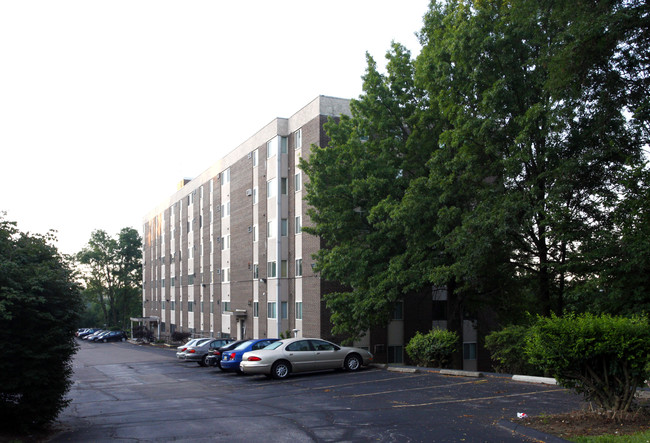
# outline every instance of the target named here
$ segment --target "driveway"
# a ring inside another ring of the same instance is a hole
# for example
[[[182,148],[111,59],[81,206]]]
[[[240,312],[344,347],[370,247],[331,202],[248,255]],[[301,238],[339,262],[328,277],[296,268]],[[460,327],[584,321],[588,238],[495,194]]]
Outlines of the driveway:
[[[332,441],[423,442],[474,442],[547,441],[544,437],[534,440],[498,424],[502,419],[513,420],[518,412],[534,415],[572,410],[580,407],[580,398],[556,386],[515,382],[505,377],[468,378],[444,376],[434,372],[402,373],[370,368],[354,373],[339,371],[292,376],[282,381],[269,380],[262,376],[241,376],[176,360],[174,350],[122,343],[82,343],[74,361],[74,385],[69,394],[72,402],[59,418],[60,432],[51,441],[135,442],[146,441],[237,441],[310,442]]]

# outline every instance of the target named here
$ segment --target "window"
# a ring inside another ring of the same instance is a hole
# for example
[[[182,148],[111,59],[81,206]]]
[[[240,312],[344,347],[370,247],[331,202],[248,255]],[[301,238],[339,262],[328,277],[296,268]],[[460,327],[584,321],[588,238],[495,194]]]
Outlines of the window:
[[[258,263],[254,263],[253,266],[253,279],[259,279],[259,265]]]
[[[302,146],[302,131],[300,127],[295,133],[295,149],[300,149]]]
[[[230,168],[227,169],[221,173],[221,185],[223,186],[225,184],[230,182]]]
[[[228,236],[221,237],[221,250],[231,249],[230,248],[230,235],[226,235]]]
[[[272,220],[267,223],[267,238],[272,238],[276,236],[276,229],[275,224],[276,224],[274,220]]]
[[[301,216],[296,216],[295,219],[295,234],[299,234],[303,231],[302,230]]]
[[[257,242],[258,240],[258,227],[257,225],[253,225],[253,232],[252,230],[253,238],[253,242]]]
[[[393,311],[391,320],[403,320],[403,304],[402,300],[394,303]]]
[[[288,219],[281,219],[281,236],[284,237],[288,236]]]
[[[296,319],[302,320],[303,316],[302,307],[302,302],[296,302]]]
[[[295,191],[297,192],[301,190],[302,183],[301,172],[299,172],[295,174],[294,179],[294,183]]]
[[[226,283],[230,281],[230,268],[223,268],[221,271],[221,282],[222,282]]]
[[[175,302],[173,299],[170,304],[171,304],[171,310],[174,311],[175,309]]]
[[[175,277],[171,277],[171,286],[174,287],[175,285]]]
[[[252,192],[253,204],[254,205],[258,204],[258,187],[254,187]]]
[[[387,357],[388,359],[388,363],[403,363],[403,346],[388,346],[388,353]]]
[[[161,305],[161,309],[164,310],[166,309],[166,301],[164,300],[162,300]]]
[[[276,179],[274,178],[272,179],[267,181],[267,198],[272,198],[276,196],[277,192],[277,188]]]
[[[276,318],[276,303],[274,302],[268,302],[267,305],[267,316],[269,319]]]
[[[161,284],[162,288],[165,288],[165,279],[163,279],[165,278],[161,279]]]
[[[287,195],[288,193],[288,178],[284,177],[282,177],[281,180],[281,194],[283,195]]]
[[[259,166],[258,165],[258,151],[257,149],[252,152],[252,159],[253,167]]]
[[[228,301],[222,301],[222,312],[230,312],[230,302]]]
[[[221,218],[223,218],[227,216],[230,216],[230,203],[229,201],[221,205]]]
[[[191,301],[188,301],[188,312],[193,312],[193,304],[195,304]]]
[[[188,285],[194,285],[195,275],[193,274],[189,275],[188,276]]]
[[[302,260],[301,258],[295,260],[295,276],[297,277],[302,276]]]
[[[280,137],[280,149],[282,154],[287,154],[288,144],[288,138],[286,137]]]
[[[257,318],[258,316],[259,318],[259,302],[255,301],[253,304],[253,317]]]
[[[276,155],[277,151],[277,138],[275,138],[267,142],[267,159],[271,158]]]
[[[476,360],[476,343],[464,343],[463,346],[463,358],[466,360]]]
[[[288,302],[282,301],[281,304],[281,318],[283,319],[287,319],[288,317]]]
[[[283,278],[287,278],[288,276],[288,261],[286,260],[281,260],[281,277]]]
[[[275,278],[277,275],[277,265],[276,261],[269,261],[267,264],[267,277],[270,278]]]

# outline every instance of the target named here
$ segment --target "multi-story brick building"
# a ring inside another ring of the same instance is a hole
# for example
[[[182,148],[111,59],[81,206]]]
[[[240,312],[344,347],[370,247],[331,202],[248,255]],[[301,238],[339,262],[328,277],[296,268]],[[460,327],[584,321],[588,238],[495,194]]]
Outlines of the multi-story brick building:
[[[302,231],[302,227],[310,225],[306,204],[303,200],[305,175],[299,169],[299,159],[308,155],[312,144],[325,147],[328,141],[323,126],[327,119],[349,113],[349,100],[320,96],[289,118],[277,118],[196,178],[182,181],[177,192],[147,215],[144,222],[143,319],[156,324],[158,335],[167,336],[176,331],[189,332],[198,336],[245,338],[277,337],[294,330],[297,335],[334,339],[323,295],[339,288],[321,279],[312,270],[312,256],[320,247],[320,239]],[[370,348],[378,361],[403,362],[404,346],[416,331],[426,332],[433,327],[447,328],[446,291],[432,289],[409,297],[409,303],[397,303],[393,318],[387,326],[373,329],[357,345]],[[465,369],[476,369],[476,327],[470,320],[464,320]]]
[[[177,192],[146,216],[144,224],[143,316],[158,320],[161,335],[168,335],[175,331],[187,331],[199,335],[243,338],[260,337],[276,337],[288,330],[298,330],[297,335],[331,337],[329,324],[321,303],[325,283],[312,271],[312,255],[320,246],[319,239],[301,231],[309,222],[303,197],[305,177],[298,167],[300,157],[308,155],[311,145],[326,146],[327,140],[323,127],[327,119],[349,113],[349,100],[320,96],[289,118],[277,118],[196,178],[182,181]]]

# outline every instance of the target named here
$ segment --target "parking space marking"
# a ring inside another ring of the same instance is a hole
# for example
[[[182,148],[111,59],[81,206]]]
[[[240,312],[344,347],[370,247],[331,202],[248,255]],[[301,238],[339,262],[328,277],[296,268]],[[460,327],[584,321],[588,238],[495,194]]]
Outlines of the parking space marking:
[[[441,388],[463,385],[468,384],[474,384],[485,383],[488,381],[486,380],[473,381],[462,382],[450,384],[441,385],[429,386],[414,388],[394,390],[387,391],[383,391],[372,393],[361,394],[347,395],[337,396],[337,398],[352,398],[369,396],[389,394],[400,392],[423,390]]]
[[[408,405],[407,404],[401,405],[395,405],[391,407],[395,408],[418,407],[425,406],[429,406],[443,404],[454,403],[473,402],[487,400],[492,400],[505,398],[522,396],[531,395],[536,395],[553,392],[565,391],[567,389],[561,388],[557,389],[542,391],[533,391],[522,393],[511,394],[495,396],[483,397],[477,397],[464,399],[450,400],[444,400],[433,402]]]
[[[334,385],[320,387],[310,388],[313,389],[329,389],[341,387],[352,386],[356,386],[362,384],[374,383],[388,381],[394,381],[396,377],[390,377],[392,378],[387,378],[375,380],[370,380],[359,382],[349,383]],[[400,380],[408,378],[422,377],[427,374],[417,374],[419,375],[414,375],[398,377],[400,378]]]

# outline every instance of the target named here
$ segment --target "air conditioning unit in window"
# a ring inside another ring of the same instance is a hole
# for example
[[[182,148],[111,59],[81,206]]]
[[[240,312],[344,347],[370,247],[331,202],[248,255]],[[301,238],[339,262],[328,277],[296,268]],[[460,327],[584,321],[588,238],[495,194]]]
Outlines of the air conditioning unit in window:
[[[248,230],[249,233],[252,232],[253,229],[251,225],[250,227],[249,225]]]
[[[248,196],[252,196],[252,189],[247,189],[246,191],[246,195]]]

